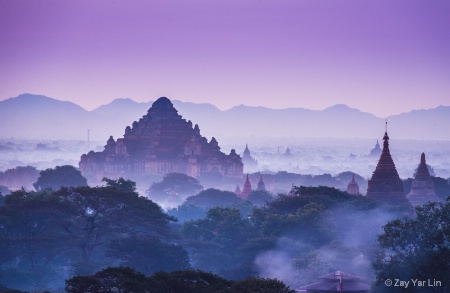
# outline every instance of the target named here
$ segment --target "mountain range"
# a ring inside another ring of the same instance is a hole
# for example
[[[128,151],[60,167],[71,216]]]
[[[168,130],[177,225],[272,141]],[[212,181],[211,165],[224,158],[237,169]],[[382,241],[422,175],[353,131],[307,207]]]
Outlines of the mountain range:
[[[173,104],[183,118],[199,125],[202,134],[208,138],[215,137],[219,140],[247,141],[257,138],[277,139],[302,137],[303,138],[370,138],[379,139],[384,135],[385,119],[339,104],[320,111],[301,108],[273,109],[262,107],[251,107],[242,105],[223,111],[210,104],[199,104],[174,100]],[[109,136],[122,137],[125,128],[146,114],[154,101],[139,103],[129,99],[117,99],[108,104],[89,111],[71,102],[57,100],[41,95],[24,94],[0,102],[0,138],[37,139],[66,139],[87,140],[87,129],[90,129],[91,140],[105,141]],[[446,128],[450,123],[450,106],[440,106],[430,110],[417,110],[388,117],[389,135],[398,139],[443,140],[450,140],[450,131]]]

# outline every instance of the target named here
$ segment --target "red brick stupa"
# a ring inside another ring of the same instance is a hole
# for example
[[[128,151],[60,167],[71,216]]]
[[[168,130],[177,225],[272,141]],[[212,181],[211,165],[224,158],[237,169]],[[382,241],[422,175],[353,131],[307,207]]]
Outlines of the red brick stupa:
[[[358,195],[359,193],[359,186],[355,180],[354,174],[353,174],[351,182],[350,181],[347,187],[347,193],[354,195]]]
[[[434,189],[434,185],[427,166],[424,152],[421,155],[421,160],[416,172],[414,180],[413,180],[410,193],[407,196],[408,201],[410,202],[412,206],[417,206],[422,205],[428,202],[435,202],[439,201]]]
[[[246,180],[243,187],[240,197],[244,199],[246,199],[251,192],[252,192],[252,188],[247,174]]]
[[[386,124],[386,129],[384,137],[383,149],[377,165],[372,177],[368,182],[367,197],[386,203],[394,205],[404,204],[408,204],[404,192],[403,184],[397,171],[389,150],[389,137],[387,133],[387,121]]]

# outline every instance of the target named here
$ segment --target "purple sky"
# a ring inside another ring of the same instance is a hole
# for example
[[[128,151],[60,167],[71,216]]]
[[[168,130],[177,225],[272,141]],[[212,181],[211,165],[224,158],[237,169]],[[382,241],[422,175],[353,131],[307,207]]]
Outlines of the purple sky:
[[[161,96],[184,101],[212,103],[223,110],[240,104],[276,108],[297,107],[320,109],[342,103],[382,117],[412,110],[450,104],[450,0],[338,0],[248,1],[226,0],[189,1],[185,0],[145,1],[132,0],[100,1],[44,1],[0,0],[0,101],[26,92],[46,95],[56,99],[73,101],[89,110],[118,98],[128,97],[138,101],[154,100]]]

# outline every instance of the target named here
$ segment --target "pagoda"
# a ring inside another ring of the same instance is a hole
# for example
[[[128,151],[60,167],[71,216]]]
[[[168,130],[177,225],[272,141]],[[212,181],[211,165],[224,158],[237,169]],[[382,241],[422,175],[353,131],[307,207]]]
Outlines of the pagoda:
[[[236,195],[240,196],[242,191],[241,190],[239,186],[239,184],[238,184],[234,192]]]
[[[359,194],[359,186],[355,180],[355,177],[353,172],[352,180],[348,183],[347,190],[347,192],[348,194],[357,195]]]
[[[377,157],[381,155],[382,151],[379,144],[379,141],[377,140],[375,147],[370,151],[369,156],[373,157]]]
[[[283,155],[284,158],[292,158],[293,156],[291,152],[289,147],[288,146],[284,154]]]
[[[416,172],[415,176],[412,182],[411,189],[410,193],[406,196],[408,200],[412,206],[417,206],[426,204],[428,202],[438,202],[439,200],[436,194],[434,189],[434,185],[426,163],[425,155],[423,152],[421,155],[421,160]]]
[[[248,147],[248,144],[246,144],[246,146],[242,156],[242,161],[247,172],[250,169],[256,169],[258,165],[258,164],[257,160],[252,157],[250,151]]]
[[[240,195],[241,198],[246,199],[251,192],[253,191],[251,185],[250,181],[249,180],[248,173],[246,179],[246,180],[243,187],[242,191]]]
[[[395,205],[408,203],[404,194],[403,183],[399,176],[389,150],[389,137],[387,131],[387,121],[386,124],[386,128],[385,132],[382,152],[375,170],[373,173],[372,177],[368,182],[367,197],[389,204]]]
[[[259,181],[257,185],[257,191],[266,191],[265,184],[263,180],[262,176],[261,174]]]
[[[209,142],[200,133],[200,129],[198,125],[193,126],[191,121],[185,121],[168,98],[162,97],[153,103],[147,113],[138,121],[134,121],[131,126],[126,127],[123,137],[116,140],[111,136],[108,140],[102,152],[91,151],[81,156],[79,167],[82,174],[92,182],[100,182],[103,177],[113,178],[124,177],[139,180],[149,175],[162,175],[175,172],[187,174],[192,177],[198,177],[204,174],[217,173],[226,178],[241,178],[243,174],[243,164],[240,156],[233,149],[228,156],[221,151],[217,141],[213,136]]]

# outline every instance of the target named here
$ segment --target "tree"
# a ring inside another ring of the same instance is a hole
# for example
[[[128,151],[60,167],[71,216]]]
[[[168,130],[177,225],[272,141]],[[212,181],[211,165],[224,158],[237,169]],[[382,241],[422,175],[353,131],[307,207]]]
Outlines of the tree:
[[[138,236],[149,236],[159,238],[166,238],[170,239],[172,235],[169,228],[169,222],[175,219],[165,214],[157,204],[146,198],[140,196],[134,192],[121,190],[113,187],[93,187],[64,188],[54,193],[71,202],[71,211],[76,217],[74,230],[76,231],[78,245],[81,249],[81,253],[84,261],[89,261],[97,248],[101,247],[105,248],[105,242],[107,243],[119,235],[123,235],[127,237]]]
[[[112,187],[123,191],[131,192],[135,192],[136,190],[136,182],[135,182],[131,180],[125,180],[124,178],[120,177],[120,178],[116,180],[112,179],[109,179],[105,177],[101,180],[104,182],[106,182],[106,186],[108,187]]]
[[[253,260],[253,255],[245,254],[240,249],[250,238],[254,238],[257,231],[251,227],[250,222],[242,217],[239,210],[231,208],[223,208],[217,207],[209,210],[205,219],[185,222],[181,230],[182,234],[186,240],[186,245],[190,253],[193,265],[196,268],[209,271],[230,277],[235,271]]]
[[[184,205],[191,205],[206,208],[231,206],[236,203],[242,201],[242,199],[232,192],[228,191],[223,191],[216,189],[211,188],[202,191],[198,194],[193,196],[188,197],[184,203]]]
[[[69,207],[68,203],[48,191],[34,192],[28,192],[23,189],[5,196],[5,204],[0,207],[0,235],[1,245],[0,259],[5,269],[14,263],[15,270],[3,271],[2,274],[9,274],[6,285],[25,289],[24,286],[41,287],[56,277],[63,277],[58,275],[61,271],[54,270],[54,265],[61,264],[61,259],[70,249],[70,235],[68,231],[71,227]],[[15,282],[16,277],[21,282]]]
[[[98,272],[91,276],[76,276],[66,281],[66,291],[70,293],[87,292],[150,292],[144,288],[148,287],[145,275],[131,268],[130,267],[119,267],[109,267]]]
[[[22,187],[26,189],[33,189],[33,182],[35,182],[39,175],[39,171],[35,167],[29,166],[19,166],[12,169],[8,169],[4,172],[0,172],[0,184],[6,186],[11,189],[21,188]]]
[[[40,172],[40,174],[37,180],[33,185],[37,191],[49,188],[54,190],[58,190],[62,187],[70,187],[87,186],[87,180],[82,175],[80,171],[74,167],[69,165],[62,166],[57,166],[53,169],[50,168]]]
[[[8,273],[8,283],[21,274],[20,287],[10,283],[4,285],[25,289],[50,286],[55,279],[63,280],[64,267],[71,267],[74,273],[91,274],[112,261],[133,262],[137,258],[127,258],[126,248],[143,246],[143,240],[151,238],[159,255],[174,259],[170,264],[175,269],[186,268],[182,263],[187,264],[186,252],[180,247],[173,244],[176,239],[169,227],[169,222],[176,220],[164,213],[158,205],[134,192],[121,190],[113,187],[64,187],[57,191],[45,190],[37,192],[17,191],[5,196],[5,203],[0,208],[0,260],[2,264],[2,275]],[[108,258],[107,251],[110,247],[120,259]],[[135,241],[135,245],[112,246],[120,240],[124,243]],[[6,271],[9,267],[18,268],[13,275]],[[161,261],[159,268],[164,269],[165,262]],[[158,265],[153,265],[152,269],[158,269]],[[53,283],[54,287],[62,285]]]
[[[255,205],[258,206],[262,206],[269,202],[273,201],[274,199],[271,194],[266,191],[260,190],[258,191],[253,191],[248,195],[247,200],[251,202]]]
[[[151,287],[154,291],[152,292],[166,292],[189,293],[193,292],[200,293],[220,292],[230,286],[233,283],[217,275],[199,270],[195,271],[191,270],[181,270],[183,271],[165,272],[159,272],[152,275],[149,279]]]
[[[195,194],[201,190],[202,188],[198,180],[185,174],[179,173],[169,173],[163,177],[163,179],[159,182],[153,183],[147,191],[147,195],[152,199],[158,202],[164,206],[177,206],[183,202],[187,197]]]
[[[109,245],[107,255],[113,259],[120,260],[122,261],[122,265],[134,268],[148,275],[158,271],[170,271],[186,269],[190,269],[189,258],[188,254],[182,246],[174,243],[167,243],[153,237],[131,237],[129,238],[119,239],[112,241]]]
[[[384,250],[377,258],[373,264],[377,275],[377,279],[380,291],[395,291],[390,287],[384,286],[385,280],[389,279],[412,280],[410,279],[427,280],[437,280],[442,282],[442,286],[430,287],[413,287],[414,292],[448,292],[450,289],[450,281],[447,274],[450,270],[450,251],[449,247],[450,231],[450,197],[445,203],[430,203],[423,206],[416,207],[416,217],[410,218],[397,219],[390,222],[383,227],[384,233],[378,236],[378,241],[380,245]]]
[[[292,290],[282,282],[276,279],[255,277],[251,277],[246,279],[234,282],[229,291],[229,292],[250,293],[256,292],[261,293],[294,293],[296,290]]]

